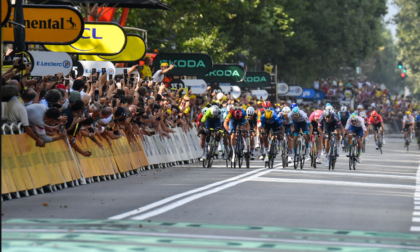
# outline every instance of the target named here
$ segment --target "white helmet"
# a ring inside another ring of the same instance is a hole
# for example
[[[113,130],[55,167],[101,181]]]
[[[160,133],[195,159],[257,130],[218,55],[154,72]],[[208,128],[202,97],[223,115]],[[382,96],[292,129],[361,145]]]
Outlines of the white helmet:
[[[363,111],[361,111],[359,115],[360,117],[365,118],[366,117],[366,113]]]
[[[228,113],[234,106],[230,104],[229,104],[228,106],[227,104],[227,108],[226,106]]]
[[[333,110],[333,108],[330,104],[329,106],[327,106],[326,105],[325,110]]]
[[[207,112],[208,108],[206,107],[204,107],[201,112],[203,115]]]
[[[346,112],[347,111],[347,107],[343,105],[341,108],[342,113],[343,112]]]
[[[287,114],[291,112],[291,109],[287,106],[283,107],[282,113],[283,112],[285,114]]]
[[[279,107],[276,108],[276,113],[278,113],[278,114],[282,112],[282,109]]]
[[[248,107],[246,111],[247,115],[250,116],[254,115],[255,113],[255,111],[253,107]]]
[[[331,109],[327,109],[324,111],[324,115],[326,116],[330,116],[332,113]]]
[[[357,107],[357,109],[363,109],[363,105],[359,104]]]
[[[210,108],[211,114],[213,116],[218,116],[220,114],[220,110],[218,106],[214,105]]]

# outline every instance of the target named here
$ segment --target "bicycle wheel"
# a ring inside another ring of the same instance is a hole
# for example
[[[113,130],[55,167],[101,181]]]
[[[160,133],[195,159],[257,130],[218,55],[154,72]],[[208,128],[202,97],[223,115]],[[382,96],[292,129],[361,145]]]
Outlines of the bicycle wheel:
[[[268,168],[271,169],[273,168],[273,165],[272,164],[275,157],[276,149],[276,141],[272,141],[270,146],[269,155]]]
[[[328,167],[330,171],[332,169],[333,155],[334,155],[333,152],[333,142],[331,142],[330,147],[329,154],[328,152],[329,165]]]
[[[406,143],[407,151],[409,151],[409,143],[410,143],[407,137]]]
[[[250,168],[250,155],[248,152],[245,156],[246,166],[246,168]]]
[[[336,147],[333,147],[332,166],[331,165],[332,170],[334,170],[336,161],[337,160],[336,151]]]
[[[300,149],[301,143],[299,140],[297,143],[296,154],[295,152],[294,163],[294,169],[298,169],[297,168],[299,164],[300,155],[301,147]]]
[[[358,152],[357,145],[353,147],[353,170],[357,169],[356,168],[356,161],[358,154]]]
[[[350,148],[349,153],[349,170],[352,170],[352,165],[353,159],[352,152],[353,148],[354,147]]]
[[[305,145],[302,145],[301,155],[300,160],[300,168],[303,169],[305,162],[307,149]]]
[[[208,154],[207,168],[211,168],[213,162],[215,150],[216,146],[215,147],[215,142],[212,141],[210,146],[210,150]]]
[[[381,134],[378,133],[378,146],[381,153],[382,155],[382,138]]]

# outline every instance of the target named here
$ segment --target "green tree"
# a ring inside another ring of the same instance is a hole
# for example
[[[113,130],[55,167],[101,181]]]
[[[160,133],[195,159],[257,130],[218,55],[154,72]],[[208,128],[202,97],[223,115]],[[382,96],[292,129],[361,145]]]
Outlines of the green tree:
[[[407,77],[404,83],[416,92],[420,92],[420,42],[420,32],[418,27],[420,27],[419,10],[418,0],[395,0],[396,4],[400,7],[400,12],[397,14],[395,19],[397,24],[398,47],[400,51],[399,58],[407,68]]]

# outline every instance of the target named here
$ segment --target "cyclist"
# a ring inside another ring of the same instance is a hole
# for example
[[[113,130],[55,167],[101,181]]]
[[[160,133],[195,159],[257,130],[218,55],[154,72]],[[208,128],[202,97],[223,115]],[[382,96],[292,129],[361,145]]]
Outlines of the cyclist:
[[[292,162],[292,139],[291,137],[292,133],[292,129],[293,125],[289,123],[288,115],[291,111],[292,110],[288,107],[286,105],[278,115],[283,124],[284,128],[285,128],[285,132],[287,136],[288,146],[288,162]]]
[[[314,137],[316,132],[318,135],[318,139],[316,139],[318,148],[316,149],[318,150],[317,157],[317,163],[322,164],[321,153],[322,153],[323,143],[322,139],[323,135],[321,130],[321,132],[318,131],[318,128],[319,120],[323,112],[321,111],[323,110],[317,110],[313,112],[312,112],[309,118],[310,123],[311,121],[313,131],[312,134]]]
[[[250,159],[253,160],[255,159],[254,153],[255,149],[255,128],[257,125],[257,117],[255,114],[255,109],[252,107],[248,107],[246,111],[246,112],[248,119],[249,124],[248,125],[248,130],[250,133],[250,138],[251,148]]]
[[[236,128],[239,126],[243,133],[242,136],[244,139],[244,144],[243,148],[244,152],[247,152],[247,137],[246,125],[248,124],[248,120],[246,114],[246,112],[238,105],[240,104],[235,104],[235,107],[230,110],[224,122],[224,128],[229,131],[229,133],[231,136],[231,146],[232,150],[236,149],[235,148],[236,142],[235,136]],[[235,151],[233,151],[232,162],[234,162],[235,156]]]
[[[284,129],[283,124],[279,117],[276,114],[276,113],[271,110],[266,110],[264,114],[264,115],[261,116],[261,124],[260,129],[264,129],[265,135],[264,133],[262,137],[263,139],[264,148],[266,156],[265,157],[264,162],[268,162],[269,160],[268,134],[270,130],[270,129],[274,132],[279,132],[281,127],[282,133],[277,133],[277,138],[279,142],[282,140],[282,134],[284,134]]]
[[[405,139],[407,138],[407,134],[409,130],[410,132],[410,140],[412,140],[414,132],[414,128],[413,130],[414,124],[414,116],[412,116],[410,111],[407,111],[406,114],[403,119],[403,123],[402,127],[404,132],[404,147],[406,146],[406,142]]]
[[[222,125],[220,119],[222,116],[219,108],[217,105],[213,105],[206,111],[201,120],[201,122],[206,124],[205,125],[206,131],[209,131],[210,129],[214,129],[216,130],[221,129]],[[205,146],[203,155],[200,160],[202,161],[206,159],[208,152],[208,143],[210,140],[210,134],[207,134]],[[216,146],[218,146],[219,145],[221,136],[220,131],[218,131],[217,130],[215,140],[216,138]],[[216,155],[218,155],[218,151],[216,147],[215,154]]]
[[[259,130],[259,129],[261,125],[261,120],[260,122],[261,117],[265,112],[265,110],[270,110],[274,112],[275,114],[275,110],[276,109],[272,108],[271,102],[267,101],[266,101],[262,103],[262,109],[261,107],[258,111],[257,126],[260,143],[261,148],[260,149],[260,154],[259,159],[262,160],[264,159],[263,153],[262,140],[262,136],[260,131]]]
[[[359,116],[363,118],[366,129],[368,126],[368,121],[369,117],[367,116],[366,111],[360,111],[358,115]],[[366,135],[366,139],[364,140],[368,141],[369,139],[369,131]]]
[[[294,134],[293,147],[295,155],[296,155],[297,141],[299,133],[302,130],[304,137],[306,141],[306,149],[308,149],[309,141],[309,133],[312,133],[312,126],[308,118],[307,114],[299,109],[299,107],[295,107],[292,109],[292,113],[288,114],[289,123],[292,124],[293,122],[294,130]],[[306,151],[306,158],[310,157],[309,156],[309,151]]]
[[[380,130],[382,136],[383,142],[384,143],[385,143],[384,138],[384,129],[383,120],[381,116],[376,111],[372,111],[371,115],[368,119],[368,123],[371,130],[372,128],[374,133],[374,138],[377,150],[379,149],[378,147],[377,132]]]
[[[345,133],[350,132],[355,134],[358,139],[357,138],[358,144],[358,160],[357,160],[360,164],[362,161],[361,155],[362,145],[362,138],[365,138],[367,134],[366,135],[367,131],[363,118],[354,113],[352,113],[346,124],[345,131]],[[349,133],[348,138],[348,154],[345,156],[349,157],[350,155],[351,146],[352,142],[353,135]]]
[[[329,166],[329,158],[328,153],[329,153],[331,137],[331,133],[334,131],[337,136],[339,136],[339,129],[341,129],[341,122],[337,115],[330,110],[332,109],[326,109],[320,117],[319,119],[318,130],[320,132],[324,132],[324,136],[328,136],[327,137],[325,141],[326,157],[326,161],[327,159],[325,166]],[[339,156],[340,152],[340,141],[341,140],[337,139],[337,157]]]
[[[340,120],[342,126],[346,124],[350,116],[350,112],[348,111],[347,110],[347,106],[343,105],[341,108],[341,111],[338,112],[338,116]],[[344,135],[344,130],[343,128],[342,131],[342,135]],[[343,136],[343,137],[344,138],[346,136]]]
[[[200,141],[200,145],[203,150],[203,154],[204,156],[205,148],[204,150],[205,145],[205,141],[206,135],[205,129],[201,127],[201,120],[205,113],[206,113],[208,109],[209,108],[205,107],[200,111],[202,112],[198,115],[196,123],[196,127],[201,140]]]
[[[357,111],[355,111],[356,114],[360,116],[360,113],[364,111],[363,105],[359,104],[357,107]]]

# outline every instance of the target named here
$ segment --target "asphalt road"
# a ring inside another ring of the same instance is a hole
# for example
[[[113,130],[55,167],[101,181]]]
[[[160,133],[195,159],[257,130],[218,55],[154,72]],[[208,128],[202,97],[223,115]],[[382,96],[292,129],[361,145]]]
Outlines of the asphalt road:
[[[2,249],[6,251],[220,251],[274,251],[283,250],[318,251],[332,250],[351,251],[420,251],[420,151],[414,144],[408,153],[402,146],[402,139],[387,139],[382,156],[375,149],[371,138],[363,155],[363,162],[357,166],[355,171],[348,169],[348,158],[342,153],[333,172],[322,164],[313,170],[307,161],[303,170],[282,169],[280,160],[276,160],[275,169],[266,170],[262,161],[252,161],[250,169],[227,169],[224,161],[215,162],[212,169],[201,168],[201,163],[163,169],[150,170],[121,179],[90,184],[29,197],[2,202]]]

